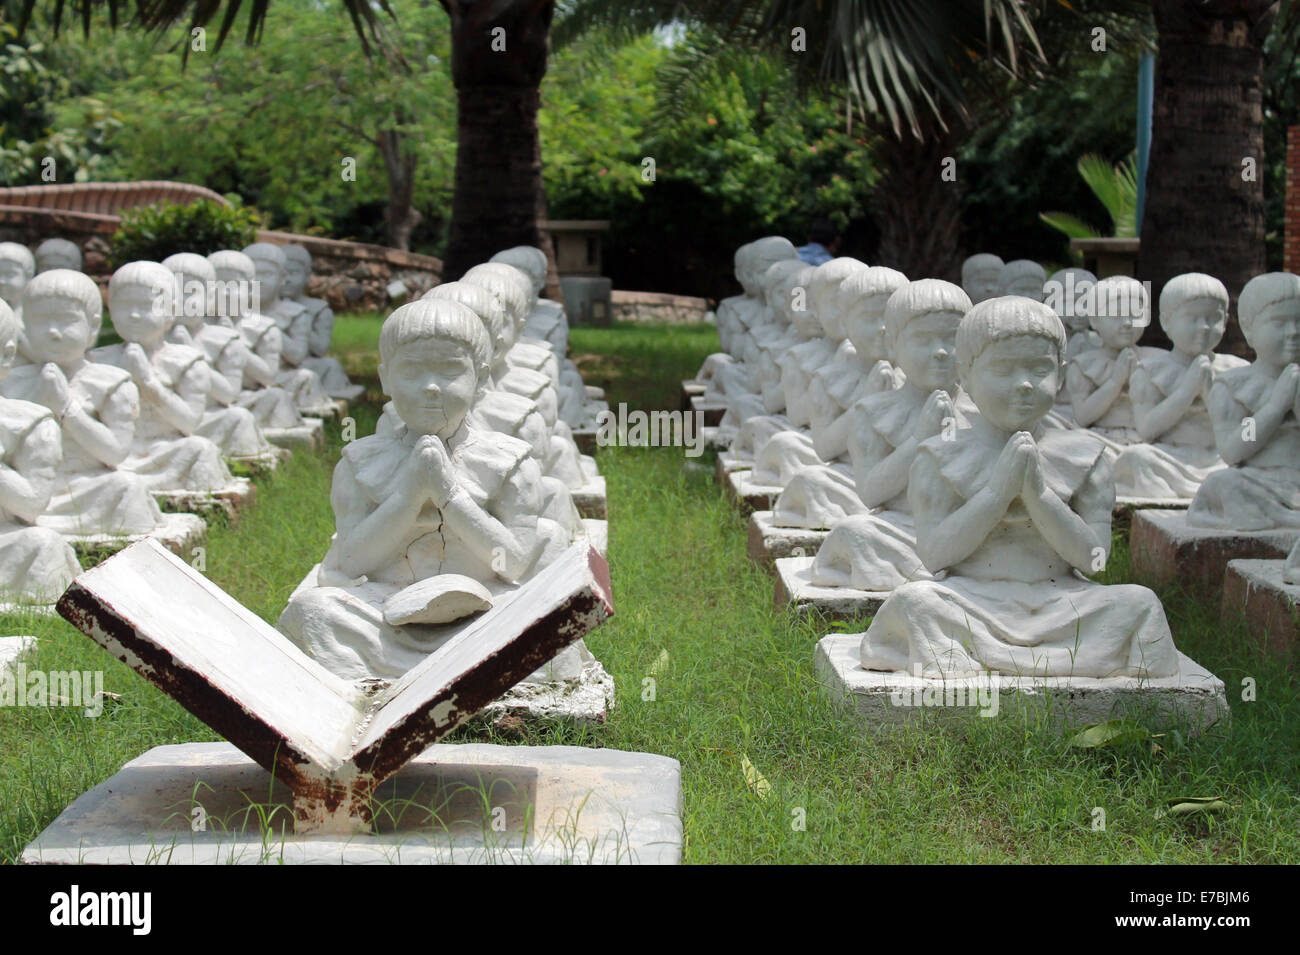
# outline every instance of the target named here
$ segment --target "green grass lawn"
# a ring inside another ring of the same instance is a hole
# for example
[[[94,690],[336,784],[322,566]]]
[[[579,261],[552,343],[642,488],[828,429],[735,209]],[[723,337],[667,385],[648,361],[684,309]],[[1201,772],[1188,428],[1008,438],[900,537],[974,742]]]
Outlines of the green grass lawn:
[[[501,742],[572,743],[665,754],[682,761],[687,862],[1215,862],[1294,863],[1300,860],[1300,700],[1294,672],[1253,645],[1239,624],[1220,625],[1217,609],[1179,592],[1162,593],[1178,647],[1226,681],[1233,720],[1189,742],[1177,734],[1109,749],[1078,750],[1027,714],[872,734],[831,705],[812,672],[812,648],[825,630],[772,609],[772,580],[745,558],[745,521],[718,492],[708,462],[688,462],[677,448],[608,448],[597,457],[608,482],[616,617],[587,640],[618,683],[619,701],[607,725],[593,729],[526,729],[496,738]],[[122,698],[96,721],[62,708],[0,710],[0,858],[11,860],[71,800],[153,745],[215,739],[206,727],[62,622],[9,618],[2,629],[44,637],[32,665],[48,669],[104,669],[106,688]],[[324,458],[302,455],[260,486],[257,504],[237,526],[213,528],[206,551],[207,575],[271,622],[302,575],[324,553],[332,527],[327,488],[338,445],[338,429]],[[631,408],[677,408],[677,386],[717,344],[711,327],[620,327],[574,330],[571,349],[588,379]],[[372,429],[379,395],[373,378],[379,322],[372,316],[340,316],[335,351],[371,388],[354,412],[360,435]],[[1230,808],[1213,816],[1156,817],[1167,799],[1220,795]],[[1127,549],[1120,538],[1107,580],[1127,580]],[[1254,681],[1256,702],[1242,702],[1243,679]],[[1105,830],[1093,828],[1097,807],[1105,811]]]

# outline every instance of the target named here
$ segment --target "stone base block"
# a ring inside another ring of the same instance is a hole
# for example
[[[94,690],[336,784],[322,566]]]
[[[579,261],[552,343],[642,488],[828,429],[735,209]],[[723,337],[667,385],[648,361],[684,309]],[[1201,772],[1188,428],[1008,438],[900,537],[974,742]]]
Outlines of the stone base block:
[[[715,472],[719,483],[725,487],[727,475],[736,471],[753,469],[754,462],[752,457],[742,456],[729,450],[718,453]]]
[[[705,448],[717,451],[724,451],[730,447],[731,436],[716,426],[704,426],[701,430]]]
[[[1222,613],[1226,621],[1244,613],[1250,632],[1262,638],[1271,651],[1285,655],[1294,652],[1300,644],[1300,585],[1286,583],[1283,579],[1284,560],[1233,560],[1228,563],[1224,581]]]
[[[572,429],[573,438],[581,454],[595,455],[598,449],[597,434],[597,430],[593,427],[589,428]]]
[[[187,562],[192,558],[192,549],[202,543],[206,536],[207,528],[206,522],[199,516],[189,513],[163,513],[163,525],[148,534],[132,535],[111,535],[103,534],[81,535],[64,535],[78,556],[84,570],[88,569],[130,545],[148,537],[154,538],[162,545]]]
[[[579,679],[520,683],[475,715],[472,720],[498,724],[512,719],[530,723],[562,722],[583,725],[604,724],[615,701],[615,687],[613,679],[598,660],[586,664]]]
[[[775,561],[780,558],[797,557],[809,557],[816,554],[829,531],[779,527],[774,525],[772,510],[763,510],[751,514],[748,527],[747,554],[752,560],[767,571],[775,573]]]
[[[850,622],[873,616],[888,596],[889,592],[873,592],[847,588],[818,587],[811,583],[810,572],[814,557],[782,557],[774,562],[776,575],[774,602],[777,609],[789,609],[802,616],[816,612],[826,619]]]
[[[348,404],[346,400],[338,399],[330,399],[328,402],[317,407],[305,408],[298,409],[300,415],[305,418],[311,418],[323,420],[336,420],[340,421],[348,415]]]
[[[691,410],[691,399],[703,396],[707,389],[707,385],[696,381],[692,379],[681,381],[681,397],[679,406],[683,412],[687,412]]]
[[[280,448],[292,451],[302,449],[317,453],[324,448],[324,432],[322,420],[315,418],[304,418],[302,425],[283,429],[264,429],[264,434],[268,442]]]
[[[719,425],[727,410],[727,403],[718,401],[708,401],[702,396],[691,398],[690,405],[691,411],[697,415],[697,421],[702,420],[705,427],[715,427]]]
[[[592,546],[604,557],[608,557],[609,527],[607,520],[591,518],[583,518],[582,522],[586,530],[588,538]]]
[[[236,523],[241,513],[254,503],[256,496],[256,487],[246,478],[237,478],[231,487],[217,491],[162,491],[153,493],[154,498],[163,512],[196,514],[207,519],[222,515],[232,524]]]
[[[263,477],[274,473],[283,461],[287,460],[291,456],[291,452],[284,448],[272,446],[267,452],[261,455],[246,457],[233,457],[227,459],[229,465],[236,476],[245,475],[252,477]]]
[[[770,511],[783,489],[779,486],[758,484],[752,481],[752,470],[729,472],[725,486],[729,495],[745,514],[765,510]]]
[[[604,476],[594,476],[582,488],[571,489],[571,497],[581,516],[585,518],[603,519],[607,518],[607,505],[606,482]]]
[[[0,678],[2,678],[6,669],[17,660],[19,656],[34,649],[37,643],[37,638],[33,636],[9,636],[0,638]]]
[[[227,742],[159,746],[126,764],[116,775],[78,798],[22,853],[24,863],[101,864],[230,864],[606,863],[677,864],[682,845],[680,764],[667,757],[606,749],[437,743],[378,788],[375,833],[349,836],[294,834],[288,790]],[[264,811],[265,825],[250,804]]]
[[[1130,537],[1132,575],[1135,581],[1152,587],[1178,585],[1190,593],[1207,594],[1217,601],[1222,591],[1227,563],[1234,559],[1284,559],[1300,537],[1300,530],[1249,532],[1212,530],[1188,526],[1186,511],[1140,510],[1133,514]]]
[[[849,706],[856,715],[875,727],[899,725],[928,716],[941,720],[971,718],[977,713],[991,717],[1014,709],[1044,707],[1061,727],[1095,723],[1123,717],[1135,718],[1151,725],[1180,725],[1195,733],[1230,717],[1223,681],[1180,652],[1180,670],[1175,676],[1160,678],[1019,677],[996,674],[949,680],[925,678],[907,673],[864,670],[860,663],[861,634],[834,634],[824,637],[815,648],[815,672],[837,702]]]

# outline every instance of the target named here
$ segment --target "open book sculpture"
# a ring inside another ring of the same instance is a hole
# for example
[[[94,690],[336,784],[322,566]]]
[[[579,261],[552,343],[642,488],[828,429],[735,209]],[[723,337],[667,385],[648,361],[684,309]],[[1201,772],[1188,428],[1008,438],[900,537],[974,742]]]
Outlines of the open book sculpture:
[[[587,544],[577,544],[521,587],[495,599],[490,610],[468,621],[456,636],[395,682],[356,685],[334,676],[251,611],[155,542],[145,539],[76,578],[56,607],[70,622],[184,706],[291,789],[297,833],[345,833],[370,831],[373,793],[380,783],[613,613],[608,568],[603,558]]]

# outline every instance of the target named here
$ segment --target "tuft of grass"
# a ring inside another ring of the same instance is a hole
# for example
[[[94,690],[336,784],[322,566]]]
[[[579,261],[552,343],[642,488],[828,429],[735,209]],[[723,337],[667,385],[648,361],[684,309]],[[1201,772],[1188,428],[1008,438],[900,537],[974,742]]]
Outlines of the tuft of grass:
[[[597,458],[608,485],[615,617],[586,640],[616,680],[619,697],[608,724],[595,728],[512,726],[486,732],[495,742],[599,746],[669,755],[683,764],[685,861],[696,863],[1028,862],[1037,863],[1292,863],[1300,860],[1300,696],[1295,671],[1248,636],[1243,622],[1176,588],[1160,593],[1179,648],[1225,680],[1233,719],[1190,741],[1175,732],[1114,747],[1081,749],[1029,712],[875,733],[832,705],[813,672],[813,647],[825,630],[772,607],[772,580],[745,558],[745,520],[718,491],[708,467],[671,448],[603,448]],[[6,618],[5,631],[42,636],[34,666],[105,670],[105,689],[122,697],[96,721],[67,710],[0,710],[0,857],[10,862],[71,800],[153,745],[214,739],[211,731],[61,621]],[[331,451],[323,458],[301,455],[261,485],[256,506],[235,527],[215,527],[208,542],[207,574],[272,623],[293,587],[324,552],[333,525],[327,494],[340,431],[333,425]],[[616,326],[612,329],[574,329],[573,349],[614,401],[642,408],[676,408],[678,385],[717,344],[711,327]],[[335,337],[352,374],[365,378],[380,324],[372,317],[340,316]],[[1166,811],[1172,800],[1220,797],[1228,809],[1180,816]],[[1118,531],[1106,582],[1130,581],[1126,535]],[[360,436],[372,429],[380,395],[370,381],[371,392],[353,408]],[[483,738],[482,730],[461,730],[454,739]],[[1098,808],[1105,812],[1105,829],[1094,828]],[[1254,686],[1255,702],[1242,701],[1247,686]]]

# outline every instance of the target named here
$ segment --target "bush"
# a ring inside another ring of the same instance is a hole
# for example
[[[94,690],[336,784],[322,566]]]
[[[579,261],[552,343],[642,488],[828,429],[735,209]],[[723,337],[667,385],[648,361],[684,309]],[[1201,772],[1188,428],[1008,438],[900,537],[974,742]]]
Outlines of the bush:
[[[221,249],[241,249],[255,241],[261,218],[255,210],[238,204],[227,206],[208,200],[199,200],[185,206],[168,203],[137,207],[126,211],[118,228],[111,240],[111,264],[115,269],[128,262],[140,260],[159,261],[175,253],[190,252],[205,255]]]

